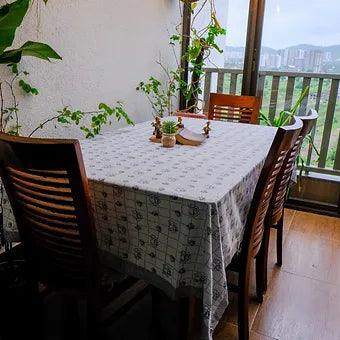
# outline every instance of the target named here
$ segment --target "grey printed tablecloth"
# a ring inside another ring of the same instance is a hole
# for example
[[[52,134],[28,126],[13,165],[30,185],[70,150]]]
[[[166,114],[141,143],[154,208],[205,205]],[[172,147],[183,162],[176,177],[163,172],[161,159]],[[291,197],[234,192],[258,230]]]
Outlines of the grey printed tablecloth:
[[[152,132],[151,121],[98,137],[94,140],[81,141],[83,155],[90,186],[95,216],[99,246],[104,255],[104,259],[117,269],[149,280],[172,296],[178,296],[195,293],[203,297],[204,323],[206,327],[202,339],[211,339],[212,332],[228,304],[227,282],[224,268],[228,265],[239,248],[247,215],[259,175],[276,132],[275,128],[222,122],[212,122],[211,137],[198,147],[176,145],[172,150],[164,148],[159,144],[151,143],[148,139]],[[185,126],[199,133],[206,122],[201,120],[183,119]],[[5,224],[9,236],[15,227],[9,206],[5,210]]]

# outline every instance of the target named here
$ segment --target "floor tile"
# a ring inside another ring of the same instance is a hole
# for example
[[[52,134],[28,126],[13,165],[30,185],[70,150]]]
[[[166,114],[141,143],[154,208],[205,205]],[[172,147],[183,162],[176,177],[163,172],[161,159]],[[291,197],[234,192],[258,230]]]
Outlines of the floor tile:
[[[283,252],[284,252],[282,269],[291,273],[309,277],[315,279],[327,281],[333,259],[333,249],[334,242],[328,239],[299,232],[291,231],[290,232],[285,242]]]
[[[274,281],[255,319],[252,329],[257,332],[275,338],[282,340],[294,340],[303,339],[314,340],[327,339],[338,336],[340,339],[340,324],[338,321],[338,317],[340,309],[340,294],[337,287],[327,283],[281,271]]]
[[[238,333],[237,326],[231,323],[226,323],[223,328],[218,329],[215,333],[213,339],[216,340],[238,340]],[[272,338],[271,338],[253,331],[250,331],[250,340],[277,340]]]
[[[228,308],[223,318],[224,321],[232,324],[237,325],[237,315],[238,311],[237,294],[233,293],[232,292],[229,296],[229,303]],[[253,322],[260,306],[260,304],[256,302],[254,298],[250,298],[249,311],[249,322],[251,326]]]
[[[340,325],[339,321],[340,309],[340,290],[336,285],[340,286],[340,219],[290,210],[285,210],[283,265],[281,269],[276,264],[276,229],[271,230],[268,264],[268,274],[269,284],[264,303],[260,306],[252,299],[250,303],[250,321],[253,321],[251,336],[252,340],[270,339],[291,340],[320,340],[340,340]],[[237,340],[237,296],[233,294],[230,297],[230,304],[215,333],[214,340]],[[251,284],[251,294],[254,295],[255,287],[255,279],[254,272],[252,269]]]
[[[340,287],[340,241],[333,241],[332,244],[332,255],[331,255],[329,272],[327,276],[327,282],[337,285]]]
[[[294,216],[291,226],[291,230],[303,233],[308,235],[330,240],[340,240],[340,219],[338,218],[328,216],[320,215],[299,211],[297,211]]]

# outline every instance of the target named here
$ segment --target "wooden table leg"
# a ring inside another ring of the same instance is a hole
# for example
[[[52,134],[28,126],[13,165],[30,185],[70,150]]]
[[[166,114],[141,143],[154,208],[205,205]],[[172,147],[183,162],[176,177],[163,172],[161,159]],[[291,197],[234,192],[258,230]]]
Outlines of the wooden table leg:
[[[202,327],[202,303],[199,299],[186,297],[178,300],[173,300],[157,289],[153,288],[152,292],[153,310],[153,333],[155,339],[172,340],[196,340],[200,338]]]

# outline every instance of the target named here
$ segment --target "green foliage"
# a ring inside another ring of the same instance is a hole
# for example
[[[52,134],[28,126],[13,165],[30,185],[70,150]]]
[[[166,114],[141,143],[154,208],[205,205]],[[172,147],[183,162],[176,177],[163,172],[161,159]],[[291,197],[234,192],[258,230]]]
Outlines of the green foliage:
[[[173,112],[172,104],[178,96],[179,91],[183,94],[186,100],[186,109],[194,111],[197,109],[199,96],[202,92],[200,83],[204,74],[204,68],[209,57],[212,51],[215,50],[222,54],[223,50],[217,45],[217,38],[226,34],[226,30],[220,26],[214,11],[215,7],[212,0],[208,2],[204,1],[200,5],[199,2],[192,3],[185,0],[179,0],[187,6],[191,6],[192,16],[190,39],[191,42],[186,52],[182,57],[181,63],[177,60],[177,68],[170,71],[159,62],[158,63],[162,68],[166,76],[166,81],[161,81],[154,77],[150,77],[147,82],[141,82],[136,89],[145,93],[149,100],[156,116],[163,117],[167,112],[170,116]],[[210,11],[210,22],[204,27],[199,30],[195,29],[194,21],[200,13],[205,13],[205,5]],[[177,53],[175,47],[179,47],[184,38],[179,30],[181,29],[181,25],[176,25],[178,32],[170,36],[169,46],[173,49],[175,56]],[[187,82],[182,79],[182,75],[185,71],[182,65],[183,62],[188,64],[191,70],[191,79]]]
[[[284,111],[286,110],[280,111],[278,115],[273,118],[273,120],[270,119],[269,115],[266,115],[261,112],[260,116],[260,120],[265,123],[265,125],[277,127],[281,127],[287,125],[290,121],[292,117],[296,114],[302,102],[305,98],[306,97],[310,87],[306,87],[302,92],[296,103],[290,111]]]
[[[72,111],[68,107],[64,107],[62,110],[58,111],[59,115],[55,117],[58,122],[62,124],[71,124],[80,125],[81,122],[90,116],[90,126],[83,125],[79,128],[84,132],[86,138],[93,138],[101,132],[103,126],[108,124],[111,125],[114,118],[118,121],[124,119],[128,125],[134,125],[134,123],[126,112],[123,107],[123,103],[118,101],[115,106],[111,107],[104,103],[99,103],[98,110],[90,112],[85,112],[81,110]],[[40,126],[42,129],[43,125]]]
[[[162,132],[166,134],[175,134],[177,131],[177,122],[168,120],[170,121],[164,121],[161,128]]]
[[[0,7],[0,56],[4,51],[5,49],[11,46],[14,40],[15,36],[16,30],[21,24],[23,19],[26,14],[30,4],[30,0],[18,0],[10,4],[6,4]]]
[[[333,147],[328,151],[327,160],[327,162],[331,163],[332,164],[333,164],[336,158],[336,149],[337,148]]]
[[[0,80],[0,131],[15,135],[19,135],[20,126],[19,121],[19,108],[16,96],[15,85],[17,84],[24,93],[32,95],[38,95],[38,89],[29,84],[24,77],[28,75],[28,72],[19,70],[18,65],[23,56],[28,56],[41,59],[48,61],[52,59],[62,59],[50,46],[40,42],[36,42],[28,41],[19,48],[15,49],[8,49],[13,43],[17,29],[22,23],[31,3],[31,0],[17,0],[7,4],[0,6],[0,64],[8,65],[11,69],[13,75],[10,79]],[[44,0],[45,4],[48,2]]]
[[[211,12],[211,22],[202,30],[198,31],[192,27],[191,34],[192,36],[191,43],[186,54],[184,54],[183,58],[188,61],[191,68],[191,82],[184,87],[182,83],[180,88],[187,102],[186,105],[188,110],[193,112],[197,110],[198,100],[199,96],[202,92],[200,84],[203,76],[204,76],[204,68],[209,57],[212,51],[215,50],[220,53],[224,52],[216,43],[217,38],[226,34],[226,30],[219,25],[214,12]]]
[[[30,4],[30,0],[17,0],[9,4],[6,4],[0,7],[0,64],[18,64],[23,56],[29,56],[42,59],[48,61],[51,59],[62,59],[50,46],[40,42],[35,42],[29,41],[24,44],[18,49],[7,50],[13,43],[17,29],[21,24],[28,10]],[[44,1],[46,5],[48,1]]]
[[[37,89],[33,87],[28,83],[26,82],[22,79],[20,79],[18,83],[20,87],[25,93],[34,95],[38,95],[39,93],[38,89]]]
[[[163,117],[166,113],[170,115],[172,114],[172,100],[176,95],[177,89],[175,81],[171,80],[164,87],[161,82],[154,77],[150,77],[148,82],[140,82],[136,89],[136,90],[141,91],[145,93],[150,102],[154,112],[154,116]]]
[[[51,59],[57,59],[61,60],[62,58],[48,45],[43,43],[37,42],[28,41],[23,45],[19,48],[3,52],[0,56],[0,64],[4,64],[19,63],[23,56],[29,56],[41,59],[48,61]]]
[[[309,87],[305,87],[305,89],[301,92],[300,96],[297,101],[293,107],[290,111],[284,111],[279,112],[278,116],[275,116],[272,121],[269,116],[270,115],[265,115],[261,112],[260,116],[260,120],[265,123],[265,125],[276,127],[281,127],[285,126],[290,123],[290,120],[295,116],[303,101],[307,95],[309,91]],[[299,169],[298,178],[298,183],[300,188],[302,174],[305,167],[306,161],[303,157],[300,152],[297,156],[296,160],[296,164]],[[319,152],[316,147],[312,138],[311,135],[308,135],[303,142],[307,142],[314,150],[319,157]]]
[[[180,35],[173,35],[170,37],[170,41],[169,44],[172,45],[176,45],[176,43],[180,43],[182,40]]]

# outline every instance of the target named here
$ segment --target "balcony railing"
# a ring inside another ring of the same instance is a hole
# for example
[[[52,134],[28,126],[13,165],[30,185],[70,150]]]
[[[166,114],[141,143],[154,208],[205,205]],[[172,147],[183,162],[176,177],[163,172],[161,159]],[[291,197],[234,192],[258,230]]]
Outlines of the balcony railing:
[[[262,97],[262,112],[269,115],[272,119],[280,110],[290,110],[293,105],[305,87],[309,85],[309,92],[302,104],[299,110],[299,115],[304,115],[308,109],[313,108],[319,112],[319,118],[316,127],[312,132],[312,136],[317,153],[311,145],[305,147],[303,151],[303,157],[305,160],[305,171],[331,175],[340,176],[340,97],[339,88],[340,74],[324,74],[268,71],[260,71],[258,85],[258,96]],[[207,68],[205,71],[205,77],[203,94],[204,112],[207,108],[210,92],[237,94],[241,94],[242,75],[243,71],[239,69]]]

